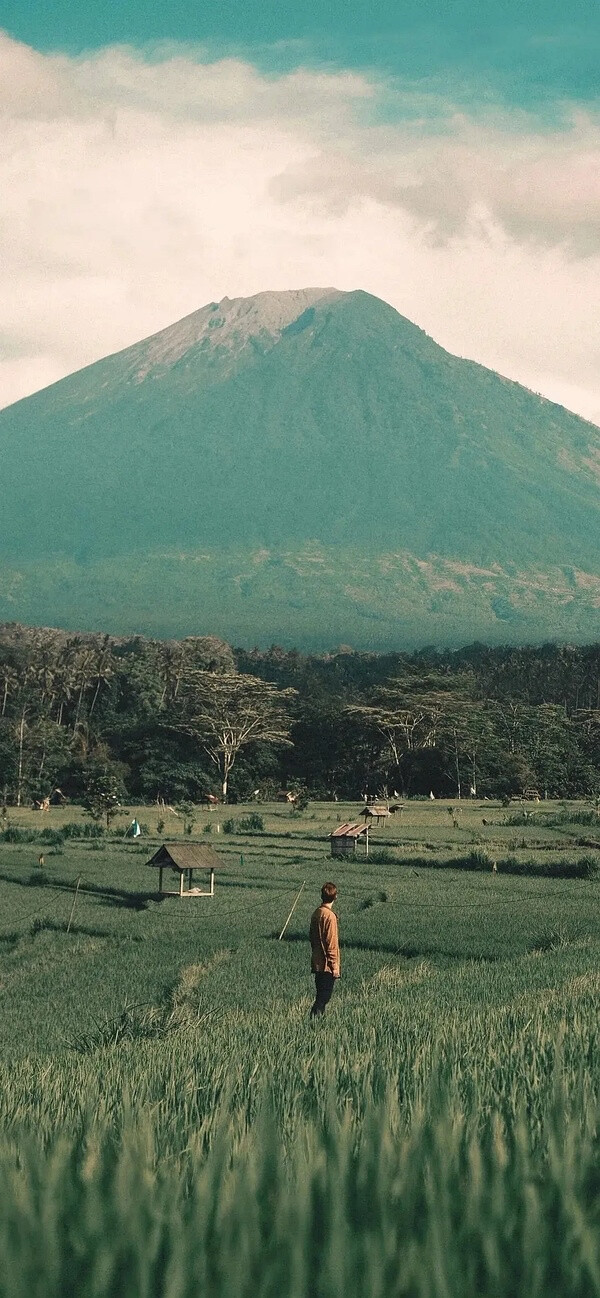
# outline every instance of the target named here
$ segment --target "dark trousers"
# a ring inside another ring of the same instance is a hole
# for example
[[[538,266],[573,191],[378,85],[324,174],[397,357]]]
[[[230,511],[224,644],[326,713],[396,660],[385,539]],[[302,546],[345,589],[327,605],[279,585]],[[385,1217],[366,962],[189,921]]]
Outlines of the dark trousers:
[[[333,974],[328,972],[318,972],[314,974],[315,979],[316,995],[315,1000],[310,1012],[312,1017],[321,1016],[325,1011],[325,1009],[331,998],[334,988],[335,982],[335,978]]]

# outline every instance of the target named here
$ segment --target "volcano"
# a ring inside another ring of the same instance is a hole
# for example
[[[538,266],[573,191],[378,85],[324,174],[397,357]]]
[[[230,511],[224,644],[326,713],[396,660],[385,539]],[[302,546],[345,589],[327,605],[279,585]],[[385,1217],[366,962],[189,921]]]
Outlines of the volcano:
[[[418,645],[598,638],[600,601],[600,430],[586,421],[478,364],[452,356],[385,302],[366,293],[323,288],[264,293],[210,304],[157,334],[101,361],[0,412],[3,502],[0,523],[0,619],[163,636],[211,632],[239,644],[280,642],[320,650],[345,642],[360,648],[400,648]]]

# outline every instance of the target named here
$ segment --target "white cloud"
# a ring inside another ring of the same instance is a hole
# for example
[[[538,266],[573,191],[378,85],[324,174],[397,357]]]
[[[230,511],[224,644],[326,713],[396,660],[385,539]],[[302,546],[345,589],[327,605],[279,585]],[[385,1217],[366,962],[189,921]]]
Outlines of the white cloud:
[[[202,51],[162,50],[151,59],[121,47],[80,58],[39,54],[0,35],[0,404],[4,404],[176,320],[212,299],[309,284],[362,287],[385,298],[451,350],[481,361],[598,421],[600,417],[600,339],[597,305],[600,295],[600,126],[591,115],[565,110],[562,128],[550,133],[522,115],[464,115],[425,90],[391,86],[353,72],[303,70],[271,77],[238,60],[202,61]]]

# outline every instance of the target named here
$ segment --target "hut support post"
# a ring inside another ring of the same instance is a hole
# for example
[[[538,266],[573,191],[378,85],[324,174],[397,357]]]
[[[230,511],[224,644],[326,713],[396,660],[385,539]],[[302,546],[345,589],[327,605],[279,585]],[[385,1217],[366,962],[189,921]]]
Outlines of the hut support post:
[[[365,838],[366,858],[369,854],[369,829],[367,823],[366,827]]]
[[[159,893],[163,894],[162,893],[163,887],[163,868],[161,865],[159,868]]]
[[[184,872],[183,870],[180,871],[179,894],[182,898],[184,889]]]
[[[215,871],[211,867],[210,874],[210,895],[214,897],[214,891]]]

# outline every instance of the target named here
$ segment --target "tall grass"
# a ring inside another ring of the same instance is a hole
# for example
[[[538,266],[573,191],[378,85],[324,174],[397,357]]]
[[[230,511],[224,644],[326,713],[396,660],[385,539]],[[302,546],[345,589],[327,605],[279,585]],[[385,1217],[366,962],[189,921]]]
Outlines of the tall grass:
[[[480,849],[475,849],[465,855],[455,856],[442,860],[438,857],[414,857],[400,859],[398,863],[416,868],[439,869],[447,868],[469,871],[491,871],[495,865],[497,871],[503,874],[556,878],[583,879],[595,879],[600,873],[600,853],[587,853],[576,858],[560,857],[556,853],[549,859],[540,861],[534,858],[518,858],[514,854],[496,859],[487,851]],[[386,863],[390,858],[388,854],[383,858]]]
[[[241,863],[237,842],[218,844],[230,868],[207,903],[158,902],[149,895],[153,882],[134,846],[104,837],[96,842],[65,842],[65,861],[31,873],[37,854],[25,843],[6,844],[0,886],[4,918],[0,933],[0,1006],[4,1018],[0,1065],[0,1298],[353,1298],[600,1298],[600,1150],[598,1139],[600,945],[597,882],[565,878],[502,878],[482,851],[443,861],[412,858],[337,862],[343,954],[342,978],[323,1022],[311,1023],[306,931],[319,884],[333,869],[324,843],[254,843],[249,833]],[[303,879],[309,880],[283,942],[274,940]],[[71,933],[65,933],[78,877],[81,881]],[[553,861],[573,865],[559,840]],[[544,864],[515,856],[515,869]]]
[[[600,1174],[594,1110],[583,1082],[566,1091],[560,1074],[556,1075],[554,1100],[535,1143],[523,1106],[509,1128],[495,1112],[480,1123],[451,1101],[441,1086],[431,1088],[425,1102],[408,1116],[400,1095],[392,1089],[366,1104],[359,1123],[333,1092],[324,1096],[321,1111],[298,1122],[292,1139],[283,1141],[274,1097],[263,1089],[252,1125],[242,1124],[226,1109],[215,1122],[209,1143],[201,1124],[189,1129],[187,1147],[176,1157],[166,1157],[152,1114],[124,1110],[117,1133],[104,1119],[86,1121],[76,1135],[54,1137],[42,1151],[33,1138],[18,1146],[7,1136],[0,1141],[0,1291],[5,1298],[211,1298],[509,1298],[588,1298],[600,1292],[598,1209],[594,1193]]]

